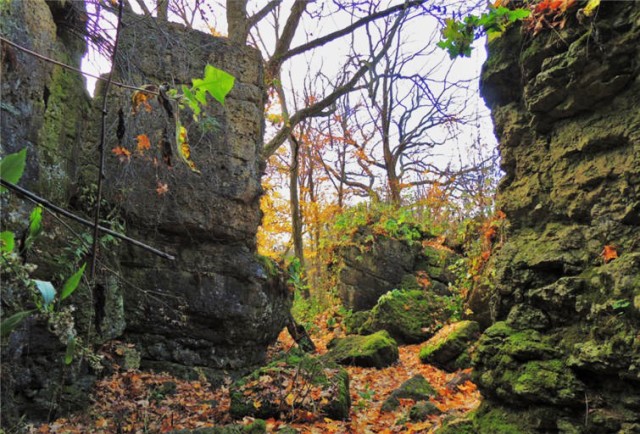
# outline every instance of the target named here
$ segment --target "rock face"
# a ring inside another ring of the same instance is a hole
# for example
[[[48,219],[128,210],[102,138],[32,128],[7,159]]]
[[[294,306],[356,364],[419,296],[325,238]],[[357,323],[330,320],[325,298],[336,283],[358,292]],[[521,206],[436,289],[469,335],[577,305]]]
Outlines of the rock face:
[[[449,372],[470,367],[471,360],[470,353],[470,347],[477,338],[479,333],[479,324],[473,321],[461,321],[447,325],[440,330],[428,341],[422,346],[419,355],[422,362],[434,365]]]
[[[344,306],[355,311],[368,310],[375,306],[380,296],[393,289],[405,288],[413,281],[415,286],[415,272],[425,272],[431,284],[430,290],[440,293],[446,293],[448,282],[453,282],[454,278],[447,268],[454,256],[450,252],[429,247],[422,247],[420,242],[386,236],[372,233],[371,228],[363,227],[354,235],[352,246],[342,248],[339,254],[344,265],[339,273],[339,284],[340,296]]]
[[[26,168],[19,184],[59,205],[66,206],[70,197],[76,170],[74,158],[83,142],[90,102],[82,77],[78,74],[39,59],[3,42],[1,48],[0,93],[0,156],[27,149]],[[23,321],[9,336],[2,339],[1,410],[1,426],[9,431],[21,432],[19,424],[23,415],[26,420],[43,420],[81,407],[89,403],[86,398],[95,376],[89,371],[87,365],[76,360],[68,366],[62,363],[66,347],[44,317],[34,314]],[[0,3],[0,34],[12,42],[51,58],[79,68],[86,42],[77,34],[82,27],[83,3],[34,1],[30,2],[17,1]],[[52,281],[57,273],[68,277],[71,273],[67,268],[71,263],[59,248],[73,238],[70,234],[60,235],[52,218],[45,214],[43,221],[44,233],[33,244],[38,253],[27,252],[23,258],[8,266],[3,256],[0,276],[1,306],[0,316],[5,320],[16,312],[34,308],[34,296],[24,283],[30,278]],[[11,193],[3,193],[0,197],[2,231],[12,231],[18,240],[29,224],[28,219],[34,205]],[[92,304],[79,304],[76,311],[75,331],[87,342],[94,338],[79,318],[92,312]],[[72,317],[63,305],[55,313],[65,322]],[[24,258],[38,268],[30,273],[20,269]]]
[[[213,381],[221,371],[244,372],[263,360],[264,351],[284,326],[292,300],[276,267],[255,255],[255,235],[261,216],[259,208],[264,91],[261,58],[256,50],[234,46],[225,40],[172,25],[166,26],[139,17],[125,16],[114,80],[134,85],[169,83],[177,87],[203,75],[206,62],[235,75],[236,83],[224,106],[211,100],[196,126],[189,112],[181,111],[180,118],[188,132],[192,158],[202,175],[193,173],[181,162],[174,144],[169,156],[161,140],[174,141],[176,127],[156,100],[132,114],[131,91],[110,87],[106,132],[107,165],[102,219],[123,224],[126,234],[178,257],[172,263],[124,243],[102,243],[95,288],[81,287],[56,308],[56,318],[70,324],[86,348],[117,337],[135,343],[142,356],[141,367],[168,370],[188,377],[204,371]],[[44,61],[3,43],[0,111],[2,156],[27,148],[27,167],[20,184],[60,206],[80,214],[91,209],[95,196],[101,105],[100,85],[93,106],[79,74]],[[65,343],[50,332],[52,315],[35,315],[22,322],[2,343],[2,426],[12,429],[23,414],[28,422],[53,418],[89,402],[87,396],[99,369],[76,357],[70,365],[64,365]],[[77,68],[85,51],[83,2],[31,0],[0,3],[0,33],[13,42]],[[42,241],[26,257],[39,268],[20,277],[51,281],[58,287],[87,257],[78,238],[51,217],[44,216]],[[34,307],[36,297],[2,266],[2,318]],[[15,195],[2,194],[2,229],[22,235],[32,208]],[[133,153],[122,162],[111,151],[119,144]],[[141,133],[149,138],[151,149],[136,149]],[[84,234],[86,229],[71,223],[74,232]]]
[[[491,414],[502,405],[513,412],[528,408],[519,418],[522,432],[640,432],[640,168],[640,44],[640,4],[636,2],[601,2],[596,18],[576,22],[576,9],[570,10],[566,29],[559,32],[545,31],[534,37],[524,35],[520,28],[512,28],[489,45],[490,54],[482,74],[482,94],[491,108],[506,174],[500,186],[499,202],[512,226],[506,242],[496,258],[496,274],[493,311],[495,319],[500,321],[485,331],[478,348],[475,379],[487,400],[487,408],[478,414]]]
[[[190,83],[192,78],[202,77],[207,63],[232,74],[236,82],[224,105],[210,98],[197,123],[192,118],[190,110],[172,108],[187,131],[192,160],[201,174],[194,173],[178,156],[175,146],[170,157],[164,141],[175,142],[176,125],[156,99],[149,101],[150,107],[141,106],[136,114],[132,112],[130,91],[115,89],[109,97],[111,110],[107,125],[113,125],[107,136],[107,150],[119,145],[132,151],[130,158],[119,158],[110,152],[105,186],[107,200],[117,206],[132,236],[177,257],[173,263],[132,248],[122,254],[122,273],[130,285],[124,301],[127,325],[125,337],[137,344],[142,354],[142,366],[184,375],[198,375],[191,369],[198,366],[213,377],[218,371],[242,369],[261,362],[268,344],[272,342],[283,327],[290,307],[290,296],[277,269],[256,256],[255,235],[261,218],[260,205],[262,163],[260,154],[264,128],[263,110],[264,98],[262,60],[257,50],[235,46],[226,40],[171,24],[166,25],[136,16],[126,16],[121,36],[115,80],[138,84]],[[137,149],[138,137],[144,134],[150,140],[151,149]],[[123,114],[124,137],[117,141],[118,110]],[[165,185],[166,192],[157,189]]]

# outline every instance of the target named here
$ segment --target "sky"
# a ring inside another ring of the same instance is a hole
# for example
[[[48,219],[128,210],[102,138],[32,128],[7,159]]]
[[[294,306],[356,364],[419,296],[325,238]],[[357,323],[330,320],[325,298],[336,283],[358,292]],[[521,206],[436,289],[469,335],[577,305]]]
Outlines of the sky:
[[[443,167],[450,166],[454,167],[468,163],[477,156],[472,149],[474,143],[484,143],[484,153],[493,153],[497,145],[488,111],[479,95],[478,82],[481,66],[486,57],[485,38],[476,41],[471,58],[460,58],[454,61],[449,78],[453,80],[470,80],[465,96],[469,111],[477,120],[461,127],[456,138],[447,140],[445,145],[437,147],[434,155],[430,156],[437,165]],[[313,51],[302,54],[283,64],[283,85],[290,96],[300,92],[309,78],[315,78],[321,73],[327,77],[326,81],[331,85],[331,79],[343,69],[342,59],[346,59],[352,51],[352,45],[356,51],[367,52],[368,40],[364,29],[359,29],[352,38],[346,37],[330,43]],[[320,0],[314,4],[315,10],[323,18],[304,16],[292,45],[294,47],[316,37],[330,33],[349,24],[348,14],[327,13],[332,6],[329,0]],[[424,39],[434,35],[437,41],[441,25],[433,18],[425,15],[408,23],[403,32],[403,48],[410,52],[413,46],[417,50],[423,45]],[[440,74],[452,64],[445,51],[437,49],[415,63],[415,73],[428,70],[435,74],[432,69],[440,70]],[[260,51],[272,50],[275,43],[272,17],[267,17],[258,25],[256,33],[265,44],[258,43]],[[111,69],[107,60],[90,51],[83,60],[82,69],[97,75],[105,73]],[[223,6],[213,3],[209,17],[209,25],[213,24],[219,33],[226,34],[226,21]],[[263,6],[266,0],[251,1],[248,8],[250,14]],[[281,7],[283,16],[287,16],[293,0],[286,0]],[[198,16],[194,23],[194,27],[208,32],[206,25]],[[87,76],[87,88],[92,94],[96,80]],[[301,98],[293,99],[287,102],[290,108],[301,105]],[[434,138],[446,137],[448,131],[433,131]],[[265,142],[275,133],[273,129],[266,132]],[[399,2],[395,0],[386,2],[380,9]],[[132,0],[130,4],[136,8],[136,2]]]

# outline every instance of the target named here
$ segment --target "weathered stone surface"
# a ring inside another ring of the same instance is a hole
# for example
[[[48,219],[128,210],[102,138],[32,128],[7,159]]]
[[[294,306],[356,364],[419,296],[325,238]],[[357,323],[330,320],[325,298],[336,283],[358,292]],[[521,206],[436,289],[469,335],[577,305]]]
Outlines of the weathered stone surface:
[[[403,383],[398,389],[394,390],[391,394],[383,403],[381,407],[381,411],[392,411],[398,408],[400,404],[399,399],[411,399],[415,401],[428,401],[429,398],[437,395],[436,391],[422,375],[418,374]]]
[[[230,412],[234,418],[242,418],[248,416],[263,418],[278,418],[291,416],[291,410],[298,409],[309,411],[320,416],[343,420],[349,417],[350,406],[349,379],[347,372],[336,364],[325,359],[316,358],[301,354],[290,354],[267,365],[236,381],[230,388],[231,401]]]
[[[373,309],[365,314],[356,311],[356,318],[348,323],[352,328],[351,332],[362,334],[369,334],[381,330],[386,330],[393,338],[402,343],[415,343],[422,342],[433,336],[439,326],[445,322],[451,314],[447,307],[446,301],[442,297],[421,289],[412,290],[393,290],[380,297]]]
[[[502,320],[484,332],[477,351],[475,378],[489,408],[529,407],[525,414],[531,430],[573,432],[624,432],[640,424],[639,338],[640,316],[634,302],[640,293],[640,144],[640,61],[640,4],[632,2],[601,2],[596,18],[581,23],[571,20],[561,32],[542,32],[533,38],[523,35],[520,28],[512,28],[489,45],[490,54],[482,74],[482,93],[491,108],[506,174],[500,185],[499,205],[509,218],[510,228],[505,245],[495,259],[496,269],[495,290],[483,298],[492,302],[493,319]],[[604,245],[614,246],[619,258],[607,262],[602,255]],[[584,423],[585,398],[589,400],[588,427]]]
[[[90,101],[81,75],[2,43],[0,81],[0,156],[27,149],[26,169],[18,184],[60,206],[67,208],[76,189],[76,163],[74,158],[85,139]],[[93,303],[81,303],[83,289],[56,307],[55,315],[33,315],[22,322],[2,343],[1,426],[9,431],[21,432],[24,420],[43,421],[88,405],[87,395],[97,374],[86,364],[76,360],[68,366],[63,363],[68,333],[82,337],[86,345],[111,337],[123,330],[122,312],[118,315],[117,302],[122,297],[116,286],[105,300],[109,303],[112,315],[103,335],[97,333],[91,320],[84,320],[95,316]],[[76,2],[13,1],[0,3],[0,33],[4,38],[45,56],[78,68],[86,45],[82,37],[84,4]],[[21,276],[22,260],[8,267],[3,256],[0,316],[5,319],[17,312],[35,308],[34,295],[25,283],[30,277],[52,282],[60,288],[60,276],[68,277],[77,270],[78,261],[68,253],[72,242],[78,243],[78,238],[53,218],[45,214],[42,233],[33,243],[34,251],[24,254],[30,271]],[[18,241],[29,224],[28,217],[34,205],[13,194],[3,193],[0,199],[0,230],[13,231]],[[74,231],[81,231],[79,227],[72,224]]]
[[[120,145],[133,151],[131,158],[121,162],[113,153],[108,156],[104,196],[120,209],[130,235],[177,257],[174,263],[154,257],[134,247],[128,248],[121,256],[124,277],[131,285],[124,302],[127,322],[126,339],[138,345],[142,356],[141,367],[169,371],[185,376],[196,375],[194,368],[202,369],[213,381],[217,380],[216,372],[242,370],[262,362],[267,345],[274,340],[286,321],[291,300],[281,275],[256,255],[255,237],[261,216],[259,201],[262,190],[260,184],[263,162],[260,156],[264,127],[263,111],[264,94],[261,56],[256,49],[235,46],[223,38],[218,38],[174,24],[165,25],[148,18],[125,16],[114,80],[130,83],[190,83],[192,78],[202,77],[207,63],[233,74],[237,82],[223,105],[210,98],[198,121],[194,122],[188,109],[174,109],[188,133],[192,160],[201,174],[194,173],[178,156],[174,147],[170,167],[159,144],[165,136],[173,143],[176,127],[156,99],[150,101],[151,112],[141,107],[137,113],[131,113],[131,91],[114,88],[109,96],[111,110],[107,122],[115,127],[107,136],[107,150],[118,145],[115,129],[120,109],[123,114],[125,133]],[[153,146],[144,153],[136,151],[137,135],[146,134]],[[167,185],[168,191],[162,195],[156,192],[159,184]],[[99,89],[96,104],[102,104]]]
[[[453,371],[470,367],[471,360],[469,352],[469,347],[477,338],[479,334],[479,324],[473,321],[461,321],[445,326],[440,330],[422,346],[419,354],[420,360],[424,363],[432,364],[448,371]]]
[[[397,344],[389,335],[385,330],[384,330],[365,336],[352,335],[342,338],[337,338],[329,343],[330,350],[326,356],[340,364],[367,367],[383,368],[389,366],[398,361],[399,354]]]
[[[339,288],[341,300],[346,307],[355,311],[368,310],[375,306],[380,296],[393,289],[414,289],[420,286],[415,281],[415,273],[424,272],[430,281],[430,291],[445,295],[449,283],[454,281],[454,277],[448,269],[455,255],[444,249],[440,250],[429,247],[422,247],[420,242],[398,239],[373,233],[369,227],[361,227],[353,238],[352,246],[340,248],[339,255],[343,264],[339,276]],[[429,239],[429,235],[424,235],[425,239]]]

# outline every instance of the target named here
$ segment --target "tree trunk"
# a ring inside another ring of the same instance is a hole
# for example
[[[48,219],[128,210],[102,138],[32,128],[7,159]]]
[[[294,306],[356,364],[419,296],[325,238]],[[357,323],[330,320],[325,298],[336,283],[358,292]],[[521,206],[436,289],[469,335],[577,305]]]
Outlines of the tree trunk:
[[[246,45],[249,29],[249,22],[246,10],[247,0],[226,0],[226,10],[228,30],[228,37],[231,41],[240,45]]]
[[[157,17],[159,21],[163,22],[167,22],[168,20],[168,12],[169,0],[157,0]]]

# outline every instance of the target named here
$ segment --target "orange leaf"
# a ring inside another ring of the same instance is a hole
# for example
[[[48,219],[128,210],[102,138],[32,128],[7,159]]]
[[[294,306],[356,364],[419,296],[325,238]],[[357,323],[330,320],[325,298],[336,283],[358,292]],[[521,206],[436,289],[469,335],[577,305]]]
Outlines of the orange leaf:
[[[151,146],[148,136],[144,134],[141,134],[137,136],[137,151],[141,154],[143,154],[145,150],[149,150]]]
[[[616,249],[614,246],[610,245],[605,245],[601,254],[605,263],[607,263],[619,257]]]
[[[118,157],[121,162],[127,161],[130,159],[131,153],[129,150],[121,146],[116,146],[116,147],[112,149],[112,153]]]

